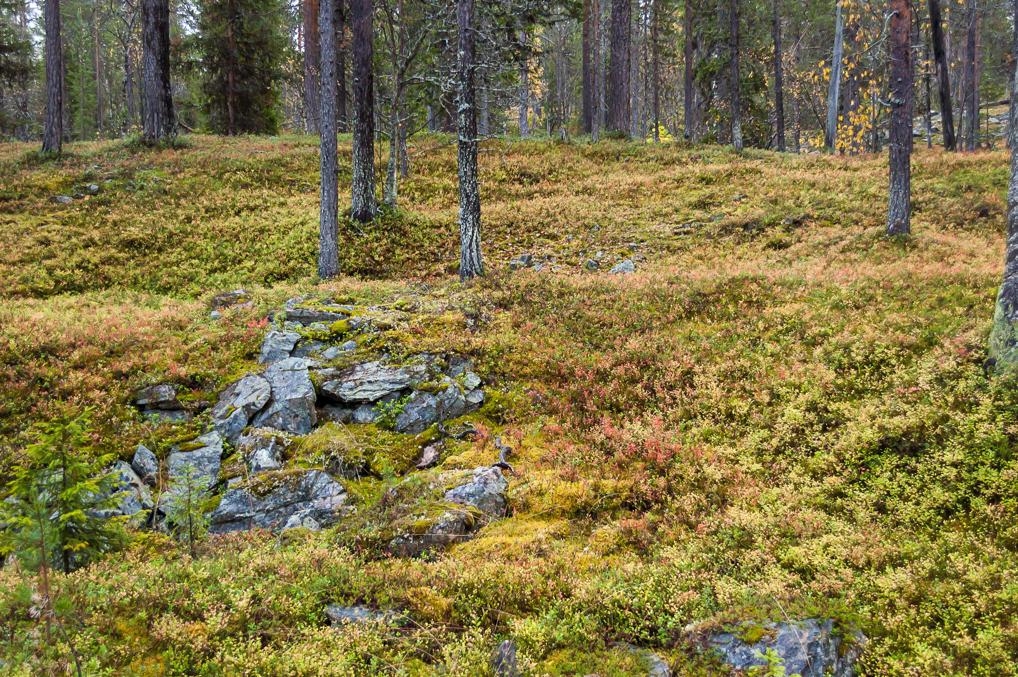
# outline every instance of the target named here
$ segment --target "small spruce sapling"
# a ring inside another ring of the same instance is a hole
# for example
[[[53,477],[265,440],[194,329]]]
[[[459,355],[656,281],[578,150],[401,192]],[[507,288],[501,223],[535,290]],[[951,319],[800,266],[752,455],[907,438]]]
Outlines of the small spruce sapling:
[[[183,474],[173,479],[167,491],[168,500],[165,504],[167,529],[175,538],[186,543],[191,557],[195,556],[195,545],[203,539],[209,527],[209,517],[204,508],[204,502],[207,496],[209,481],[200,475],[192,465],[188,464],[183,469]]]

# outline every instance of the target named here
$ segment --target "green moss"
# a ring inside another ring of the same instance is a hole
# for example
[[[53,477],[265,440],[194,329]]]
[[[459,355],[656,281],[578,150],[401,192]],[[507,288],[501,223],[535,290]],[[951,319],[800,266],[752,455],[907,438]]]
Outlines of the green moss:
[[[744,627],[741,633],[741,640],[748,644],[755,644],[768,634],[767,629],[762,626],[756,625],[751,625]]]

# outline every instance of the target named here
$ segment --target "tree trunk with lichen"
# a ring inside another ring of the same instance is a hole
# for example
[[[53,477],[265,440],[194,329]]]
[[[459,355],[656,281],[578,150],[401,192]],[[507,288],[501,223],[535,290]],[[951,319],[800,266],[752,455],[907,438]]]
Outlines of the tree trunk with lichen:
[[[890,39],[891,37],[889,160],[889,201],[886,232],[890,236],[910,234],[911,190],[910,158],[913,141],[913,114],[914,104],[913,81],[913,59],[911,49],[911,0],[892,0],[891,4]]]
[[[457,0],[458,56],[458,85],[459,93],[457,105],[458,139],[458,170],[460,203],[459,214],[460,238],[460,278],[464,281],[483,275],[483,267],[480,243],[481,233],[481,208],[479,190],[477,152],[477,126],[474,83],[474,0]]]
[[[45,0],[45,62],[46,112],[45,129],[42,147],[43,153],[60,153],[62,149],[63,125],[63,91],[64,79],[60,8],[58,0]]]
[[[374,136],[375,124],[373,72],[373,0],[351,0],[351,21],[353,37],[353,100],[355,113],[353,139],[352,174],[352,218],[363,223],[372,221],[378,212],[375,191],[374,158]]]
[[[336,3],[343,0],[321,0],[319,9],[320,15],[317,26],[320,31],[321,67],[320,96],[316,97],[322,107],[316,117],[320,125],[320,153],[321,175],[320,210],[320,234],[318,268],[319,277],[323,279],[338,275],[338,165],[336,104],[337,100],[336,61]]]
[[[1007,219],[1005,264],[1003,280],[996,302],[993,325],[989,342],[989,358],[997,371],[1012,369],[1018,364],[1018,97],[1012,97],[1010,104],[1010,117],[1008,131],[1011,152],[1010,161],[1010,177],[1007,195]],[[1018,70],[1018,61],[1014,65]]]
[[[159,143],[175,135],[176,129],[176,121],[170,84],[169,32],[169,0],[145,0],[142,4],[143,22],[143,66],[145,103],[143,132],[146,143]]]

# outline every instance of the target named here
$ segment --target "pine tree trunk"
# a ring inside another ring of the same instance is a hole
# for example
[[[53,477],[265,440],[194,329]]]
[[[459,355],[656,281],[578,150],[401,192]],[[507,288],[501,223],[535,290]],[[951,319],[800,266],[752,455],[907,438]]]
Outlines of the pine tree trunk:
[[[336,114],[338,123],[337,128],[338,132],[347,133],[350,129],[347,105],[348,92],[347,87],[347,65],[348,43],[346,35],[347,16],[346,7],[347,0],[337,0],[336,7],[336,43],[337,54],[336,58],[337,66],[336,76],[338,81],[337,106]]]
[[[640,36],[636,35],[637,39],[630,39],[630,79],[629,77],[630,89],[629,93],[630,99],[630,126],[628,131],[630,136],[636,138],[639,134],[639,122],[641,117],[639,91],[639,74]]]
[[[939,95],[941,111],[941,124],[945,150],[953,151],[957,149],[950,82],[950,70],[948,62],[939,0],[928,0],[934,55],[937,66],[939,87]]]
[[[145,98],[143,131],[146,142],[152,144],[159,143],[174,136],[176,132],[176,121],[170,84],[169,39],[169,0],[143,0],[142,6],[143,18],[143,67],[145,86]]]
[[[319,79],[321,71],[321,51],[319,29],[320,0],[303,0],[304,55],[304,92],[305,122],[307,133],[316,134],[320,133],[319,118],[322,107],[319,97],[320,89]]]
[[[743,148],[743,142],[741,112],[740,81],[739,56],[740,49],[739,38],[740,0],[730,0],[729,7],[730,33],[730,56],[731,74],[730,85],[732,145],[737,152],[741,152]]]
[[[889,204],[887,222],[887,235],[905,235],[910,233],[911,187],[910,159],[913,139],[912,134],[914,100],[913,87],[913,60],[911,50],[911,0],[891,0],[890,7],[893,14],[890,23],[890,88],[889,177]]]
[[[592,0],[584,0],[583,5],[582,46],[582,120],[584,133],[589,134],[593,132],[594,98],[594,59],[593,55],[594,33],[593,25],[596,21]]]
[[[825,130],[825,145],[832,153],[836,152],[838,129],[838,111],[840,96],[840,87],[844,42],[844,27],[842,1],[838,0],[836,9],[835,28],[835,37],[827,105],[827,116]]]
[[[965,149],[972,152],[978,148],[979,116],[977,95],[978,85],[976,74],[976,53],[978,0],[969,0],[968,7],[964,79],[965,129]]]
[[[374,220],[377,210],[375,187],[374,160],[375,107],[374,102],[373,63],[373,0],[350,0],[353,41],[353,97],[355,113],[354,122],[352,170],[352,218],[363,223]]]
[[[684,33],[684,98],[683,102],[684,120],[684,137],[688,140],[692,140],[694,136],[694,131],[692,123],[693,111],[693,30],[692,0],[685,0],[683,29]]]
[[[776,147],[779,152],[785,152],[786,148],[785,131],[784,106],[783,61],[780,4],[780,0],[772,0],[772,36],[774,51],[774,57],[773,66],[775,86],[774,92],[775,104]]]
[[[607,114],[607,127],[609,131],[628,134],[630,130],[631,115],[630,94],[631,26],[631,0],[612,0],[612,7],[610,41],[610,57]]]
[[[321,107],[317,117],[320,122],[320,153],[321,175],[320,198],[320,231],[318,269],[319,277],[323,279],[338,275],[338,166],[336,105],[337,101],[336,62],[337,40],[336,24],[337,6],[343,0],[320,0],[320,16],[316,26],[320,33],[320,96],[316,97]]]
[[[46,114],[45,129],[42,147],[43,153],[60,153],[62,149],[63,127],[63,92],[64,80],[60,9],[58,0],[45,0],[45,9],[46,95]]]
[[[660,66],[659,33],[659,8],[660,0],[653,0],[652,9],[651,47],[652,51],[652,97],[653,123],[654,129],[653,134],[655,143],[660,143]]]
[[[483,275],[481,248],[481,207],[479,189],[477,153],[477,129],[474,82],[474,0],[457,0],[458,56],[458,91],[457,113],[458,135],[458,170],[460,205],[459,212],[460,240],[460,279],[464,281]]]
[[[989,356],[998,372],[1013,367],[1018,361],[1018,97],[1012,96],[1010,103],[1010,115],[1008,129],[1008,141],[1011,149],[1010,162],[1010,176],[1007,194],[1007,217],[1005,263],[1003,282],[998,293],[989,343]],[[1018,82],[1018,59],[1011,65],[1016,82]]]
[[[927,149],[932,149],[933,145],[932,136],[932,94],[929,52],[929,43],[923,40],[923,70],[924,106],[924,119],[926,130]]]
[[[529,126],[528,122],[529,112],[529,96],[528,65],[522,64],[520,70],[521,85],[520,90],[519,117],[519,125],[521,138],[526,139],[529,135]]]

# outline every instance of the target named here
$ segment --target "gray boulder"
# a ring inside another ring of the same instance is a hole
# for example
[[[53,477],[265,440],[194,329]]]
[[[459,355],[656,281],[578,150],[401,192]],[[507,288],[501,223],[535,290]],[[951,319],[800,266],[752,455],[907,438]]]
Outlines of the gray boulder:
[[[228,386],[221,394],[217,403],[211,410],[213,425],[230,443],[235,443],[242,431],[248,426],[250,419],[262,409],[269,401],[272,391],[269,381],[261,375],[250,374]]]
[[[314,517],[311,510],[307,510],[295,513],[289,517],[283,527],[282,531],[297,529],[307,529],[311,531],[317,531],[321,530],[321,524]]]
[[[620,262],[610,269],[610,274],[630,274],[635,272],[635,264],[631,259],[627,259]]]
[[[164,383],[141,388],[136,392],[135,401],[137,406],[143,409],[150,410],[178,410],[183,408],[177,398],[178,386],[172,384]]]
[[[167,458],[167,465],[170,482],[179,482],[186,479],[189,469],[193,476],[201,482],[205,488],[211,487],[217,480],[220,468],[223,451],[224,437],[220,432],[214,430],[199,437],[191,442],[174,446]]]
[[[442,548],[457,542],[467,540],[478,524],[476,517],[469,509],[450,510],[443,511],[437,518],[428,520],[427,527],[418,532],[399,534],[388,543],[388,550],[399,557],[416,557],[432,549]]]
[[[131,462],[131,467],[138,476],[145,483],[151,486],[155,485],[157,480],[159,467],[157,458],[152,451],[142,444],[139,444]]]
[[[833,620],[807,619],[799,622],[766,623],[759,627],[745,622],[737,631],[716,633],[708,637],[706,645],[714,651],[735,670],[746,671],[767,664],[762,657],[769,649],[782,659],[786,674],[798,674],[802,677],[854,677],[856,673],[855,665],[866,642],[866,637],[857,631],[846,637],[834,632]]]
[[[118,507],[121,514],[129,516],[134,515],[144,510],[151,510],[154,505],[151,493],[128,463],[120,461],[110,470],[115,479],[115,491],[120,493]]]
[[[301,435],[311,432],[317,421],[315,406],[315,390],[309,375],[306,362],[299,358],[287,358],[270,366],[262,375],[271,387],[271,397],[267,405],[252,419],[251,424],[257,427],[269,428]]]
[[[504,516],[507,504],[506,493],[509,484],[498,467],[487,466],[475,468],[472,479],[466,483],[449,490],[445,494],[445,500],[451,503],[472,506],[491,516],[498,517]]]
[[[279,469],[282,465],[283,454],[292,442],[292,438],[288,435],[272,429],[262,428],[248,429],[237,441],[237,450],[248,465],[249,473],[253,475],[262,472]]]
[[[320,322],[328,324],[346,319],[349,314],[340,309],[314,309],[298,307],[286,309],[285,319],[288,321],[297,322],[305,326]]]
[[[484,401],[484,391],[479,389],[480,379],[471,372],[467,372],[462,380],[462,384],[455,382],[447,376],[443,378],[440,389],[435,392],[415,391],[406,403],[396,419],[393,429],[397,432],[415,434],[422,432],[433,424],[454,419],[477,410]],[[469,390],[464,389],[468,384],[474,387]]]
[[[255,528],[278,529],[287,524],[292,516],[301,513],[302,519],[311,518],[322,526],[335,522],[339,511],[346,503],[347,495],[342,485],[320,470],[311,470],[303,473],[287,474],[278,478],[272,478],[269,491],[264,493],[246,488],[227,490],[210,519],[210,532],[219,533]]]
[[[288,331],[272,330],[267,333],[263,340],[260,350],[258,361],[261,364],[269,365],[284,359],[290,356],[301,337],[299,333],[292,331]]]
[[[347,403],[372,403],[405,389],[422,380],[428,371],[424,364],[401,366],[389,366],[376,361],[356,365],[340,372],[322,385],[323,392],[329,397]]]

